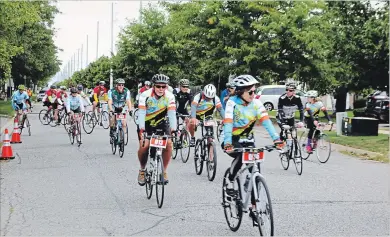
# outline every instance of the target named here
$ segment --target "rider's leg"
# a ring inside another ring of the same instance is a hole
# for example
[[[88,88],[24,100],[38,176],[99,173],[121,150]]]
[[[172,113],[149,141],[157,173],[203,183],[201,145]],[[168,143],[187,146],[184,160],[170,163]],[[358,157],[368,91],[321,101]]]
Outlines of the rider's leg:
[[[140,164],[141,169],[140,167],[138,178],[138,182],[141,186],[145,185],[145,169],[148,159],[149,140],[145,140],[145,143],[143,147],[143,139],[141,139],[139,145],[138,156]]]

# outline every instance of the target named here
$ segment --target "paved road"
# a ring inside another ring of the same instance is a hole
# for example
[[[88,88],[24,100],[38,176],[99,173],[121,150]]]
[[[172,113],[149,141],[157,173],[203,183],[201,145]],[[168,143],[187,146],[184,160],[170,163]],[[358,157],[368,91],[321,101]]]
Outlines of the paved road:
[[[137,148],[135,126],[131,123],[131,136],[123,158],[111,154],[107,130],[98,127],[91,135],[83,135],[83,143],[80,149],[70,143],[63,127],[53,128],[41,125],[36,115],[32,119],[32,137],[22,135],[22,144],[13,145],[14,152],[19,156],[14,160],[1,162],[1,235],[190,235],[214,236],[235,235],[258,235],[258,231],[252,227],[248,215],[244,216],[242,227],[235,233],[228,229],[220,203],[222,177],[223,173],[230,164],[231,159],[220,151],[218,172],[214,182],[207,181],[206,175],[197,176],[194,172],[193,159],[184,165],[180,160],[172,160],[168,172],[170,182],[167,187],[163,209],[157,209],[155,196],[150,200],[146,200],[145,189],[136,183],[139,166],[136,154]],[[389,188],[388,165],[369,161],[364,161],[334,153],[327,164],[319,164],[315,159],[304,163],[303,176],[298,176],[294,169],[283,170],[275,153],[267,153],[264,173],[271,192],[274,208],[276,235],[389,235],[389,215],[388,194]],[[258,143],[269,143],[260,132],[258,136]]]

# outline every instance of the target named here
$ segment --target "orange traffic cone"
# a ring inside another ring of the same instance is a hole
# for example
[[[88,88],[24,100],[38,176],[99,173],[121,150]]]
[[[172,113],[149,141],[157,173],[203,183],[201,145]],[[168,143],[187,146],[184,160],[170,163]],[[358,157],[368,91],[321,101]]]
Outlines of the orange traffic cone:
[[[16,116],[16,119],[14,121],[14,130],[12,134],[11,142],[10,142],[11,144],[16,143],[22,143],[19,130],[18,118]]]
[[[5,129],[5,136],[3,141],[2,152],[0,159],[1,160],[9,159],[13,159],[16,157],[12,155],[14,154],[13,153],[12,148],[10,144],[9,134],[8,133],[8,129]]]

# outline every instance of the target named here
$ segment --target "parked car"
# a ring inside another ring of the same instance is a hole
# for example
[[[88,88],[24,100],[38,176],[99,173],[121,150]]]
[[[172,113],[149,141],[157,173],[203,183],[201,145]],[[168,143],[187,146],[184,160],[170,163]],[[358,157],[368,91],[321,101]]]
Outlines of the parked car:
[[[38,102],[42,101],[43,97],[44,97],[46,92],[49,88],[42,88],[44,89],[40,90],[37,96],[37,102]]]
[[[389,122],[389,93],[388,91],[384,91],[378,90],[368,96],[366,104],[365,115],[368,116],[374,117],[380,120],[385,122]]]
[[[286,93],[286,86],[284,85],[266,85],[258,88],[258,90],[256,94],[260,96],[260,101],[264,104],[265,108],[269,111],[276,109],[277,110],[279,97],[283,94]],[[296,95],[300,96],[302,101],[302,104],[305,105],[307,101],[307,97],[305,97],[305,92],[304,92],[300,90],[296,89]]]

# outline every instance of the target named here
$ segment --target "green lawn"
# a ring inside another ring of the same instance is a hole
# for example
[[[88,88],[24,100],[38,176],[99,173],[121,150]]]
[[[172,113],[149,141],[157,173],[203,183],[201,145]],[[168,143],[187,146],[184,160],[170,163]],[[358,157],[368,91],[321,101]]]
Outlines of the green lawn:
[[[326,119],[324,114],[321,111],[319,119],[322,122],[327,121],[327,119]],[[273,110],[275,111],[269,111],[268,113],[271,117],[275,117],[277,112],[277,111]],[[350,117],[354,117],[353,111],[347,111],[347,116]],[[296,119],[299,119],[299,111],[296,111],[295,116]],[[334,123],[336,122],[336,118],[331,118],[331,119]],[[333,112],[332,111],[328,111],[328,113],[330,116]]]
[[[385,162],[389,162],[389,135],[385,134],[378,134],[378,136],[336,136],[336,132],[326,132],[330,138],[331,142],[334,143],[354,148],[356,148],[373,152],[380,153],[380,155],[374,157],[367,155],[362,158],[366,158]],[[357,155],[356,153],[351,155]]]
[[[11,106],[11,101],[9,100],[7,101],[0,101],[0,114],[3,115],[13,116],[14,115],[14,111],[12,107]]]

